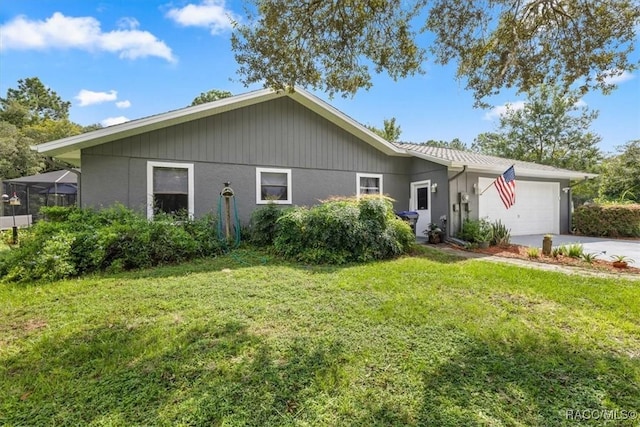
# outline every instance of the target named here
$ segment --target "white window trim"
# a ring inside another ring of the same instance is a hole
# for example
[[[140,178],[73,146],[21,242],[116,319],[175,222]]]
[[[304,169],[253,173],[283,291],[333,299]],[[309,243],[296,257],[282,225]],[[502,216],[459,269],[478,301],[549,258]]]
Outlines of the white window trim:
[[[291,169],[268,168],[256,167],[256,204],[266,204],[270,203],[279,204],[292,204],[292,174]],[[287,194],[288,198],[285,200],[262,200],[261,195],[261,175],[263,172],[270,173],[287,173]]]
[[[195,210],[194,207],[194,163],[165,162],[149,161],[147,163],[147,219],[153,219],[154,214],[153,181],[153,170],[155,167],[187,169],[188,173],[188,216],[193,219]]]
[[[359,197],[361,196],[360,189],[360,179],[363,178],[379,178],[380,188],[379,196],[382,196],[384,194],[383,187],[383,174],[358,173],[356,173],[356,196]]]

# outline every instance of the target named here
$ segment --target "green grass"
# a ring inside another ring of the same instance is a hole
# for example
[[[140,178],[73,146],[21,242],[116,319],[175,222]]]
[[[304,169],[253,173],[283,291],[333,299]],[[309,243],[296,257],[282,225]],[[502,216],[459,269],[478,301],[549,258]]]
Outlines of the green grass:
[[[609,410],[632,411],[640,409],[640,283],[581,277],[449,257],[426,249],[413,256],[387,262],[337,268],[289,264],[249,250],[240,250],[221,258],[171,267],[37,285],[0,285],[0,425],[84,425],[107,426],[152,425],[324,425],[533,426],[578,425],[566,417],[566,410]],[[609,425],[636,426],[639,420],[617,420]],[[602,425],[602,420],[588,420],[579,425]]]

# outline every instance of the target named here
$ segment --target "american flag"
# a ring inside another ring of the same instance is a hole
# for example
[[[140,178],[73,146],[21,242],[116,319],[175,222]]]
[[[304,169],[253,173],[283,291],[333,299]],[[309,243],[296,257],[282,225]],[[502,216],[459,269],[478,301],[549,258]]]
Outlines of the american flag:
[[[515,203],[515,170],[513,165],[500,176],[493,182],[507,210]]]

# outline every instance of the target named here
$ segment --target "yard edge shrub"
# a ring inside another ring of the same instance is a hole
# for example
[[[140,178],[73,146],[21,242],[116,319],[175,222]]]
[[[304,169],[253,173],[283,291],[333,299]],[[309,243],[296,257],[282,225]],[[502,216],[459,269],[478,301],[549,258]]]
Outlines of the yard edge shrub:
[[[0,253],[0,276],[9,281],[50,281],[97,271],[118,271],[176,263],[199,257],[216,256],[222,252],[223,246],[217,236],[216,218],[211,214],[198,219],[179,219],[172,216],[159,214],[151,221],[141,214],[119,204],[110,208],[98,211],[90,209],[68,208],[43,208],[46,220],[39,221],[30,228],[25,230],[18,247]]]
[[[259,208],[252,213],[250,221],[249,236],[249,240],[254,244],[258,246],[269,246],[273,244],[278,226],[277,220],[285,213],[285,209],[283,209],[274,203],[268,203],[265,207]]]
[[[474,219],[468,219],[464,220],[461,231],[457,235],[458,238],[471,243],[490,242],[493,240],[493,233],[494,229],[492,224],[485,218],[476,220]]]
[[[640,237],[640,204],[592,204],[579,206],[573,213],[573,226],[576,233],[588,236],[603,237]]]
[[[391,258],[408,252],[415,242],[415,235],[407,223],[396,217],[390,199],[376,196],[355,198],[334,198],[311,208],[300,207],[287,211],[278,219],[274,242],[274,249],[279,255],[305,263],[316,264],[344,264],[350,262],[364,262]]]

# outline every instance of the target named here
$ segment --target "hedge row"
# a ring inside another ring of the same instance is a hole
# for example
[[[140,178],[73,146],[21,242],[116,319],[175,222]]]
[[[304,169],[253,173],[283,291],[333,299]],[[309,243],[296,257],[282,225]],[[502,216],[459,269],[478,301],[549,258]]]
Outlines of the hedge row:
[[[0,276],[10,281],[54,280],[99,271],[119,271],[180,262],[198,257],[213,256],[222,252],[223,246],[217,235],[215,218],[209,216],[196,220],[178,220],[174,217],[159,215],[152,221],[138,213],[121,206],[99,211],[71,208],[42,208],[46,218],[20,233],[20,246],[0,253]]]
[[[608,205],[593,204],[578,206],[573,215],[573,225],[577,233],[588,236],[605,237],[640,237],[640,204],[616,204]]]
[[[281,211],[274,206],[269,206],[255,212],[252,223],[252,233],[253,241],[262,245],[271,244],[277,254],[297,261],[314,264],[342,264],[350,262],[364,262],[391,258],[407,252],[415,242],[415,236],[407,223],[396,217],[390,200],[377,197],[345,198],[331,200],[310,208],[300,207]]]

